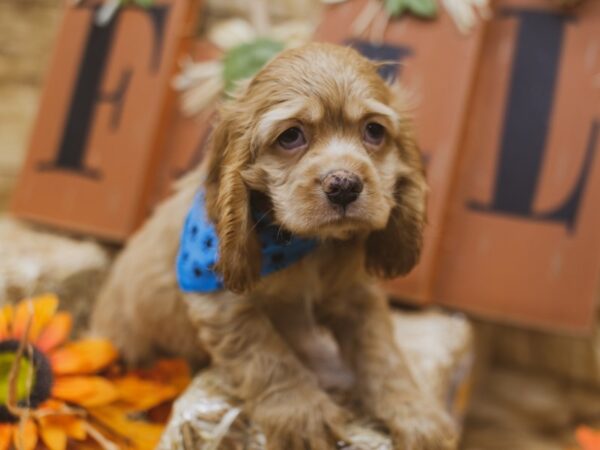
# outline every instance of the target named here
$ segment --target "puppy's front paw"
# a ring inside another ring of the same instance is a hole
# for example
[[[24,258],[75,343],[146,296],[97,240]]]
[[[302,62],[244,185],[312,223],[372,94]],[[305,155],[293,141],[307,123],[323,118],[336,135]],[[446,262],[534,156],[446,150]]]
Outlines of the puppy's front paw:
[[[424,401],[405,404],[398,408],[391,419],[385,421],[390,431],[395,447],[400,450],[455,450],[458,443],[458,434],[456,425],[453,419],[437,404],[429,405]]]
[[[325,393],[318,391],[309,393],[300,394],[296,392],[272,396],[254,409],[252,417],[260,426],[266,436],[268,450],[335,450],[337,442],[344,441],[344,424],[348,421],[350,414],[332,401]]]

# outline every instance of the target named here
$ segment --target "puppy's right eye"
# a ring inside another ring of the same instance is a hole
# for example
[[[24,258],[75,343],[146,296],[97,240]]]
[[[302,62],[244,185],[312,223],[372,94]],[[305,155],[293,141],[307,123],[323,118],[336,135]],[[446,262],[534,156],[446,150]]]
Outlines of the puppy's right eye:
[[[291,127],[279,135],[277,139],[277,143],[282,149],[287,150],[294,150],[298,148],[302,147],[306,145],[306,139],[304,134],[302,130],[298,127]]]
[[[378,123],[374,122],[370,122],[365,125],[363,139],[369,144],[375,146],[379,146],[383,142],[385,135],[385,128]]]

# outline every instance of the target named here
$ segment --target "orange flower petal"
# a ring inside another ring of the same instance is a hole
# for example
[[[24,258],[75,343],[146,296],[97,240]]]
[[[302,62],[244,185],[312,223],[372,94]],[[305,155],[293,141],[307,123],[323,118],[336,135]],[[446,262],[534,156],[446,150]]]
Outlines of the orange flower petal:
[[[87,433],[85,425],[85,420],[81,418],[77,417],[70,416],[65,418],[63,426],[68,437],[78,440],[83,440],[87,438]]]
[[[118,398],[118,391],[112,383],[101,377],[85,377],[70,376],[66,377],[60,377],[55,380],[52,393],[53,397],[72,403],[86,407],[104,405],[112,402]]]
[[[104,368],[114,361],[118,355],[116,350],[110,341],[102,339],[89,339],[70,343],[54,351],[50,356],[51,361],[54,372],[59,375],[84,374],[89,374],[94,373]]]
[[[165,402],[152,408],[147,411],[146,415],[150,422],[166,424],[170,417],[173,407],[172,402]]]
[[[125,437],[133,443],[133,447],[137,450],[155,450],[164,429],[163,425],[152,424],[143,421],[133,420],[128,417],[127,412],[114,405],[108,405],[95,408],[90,408],[88,411],[94,418],[118,434]]]
[[[143,378],[157,381],[172,386],[180,393],[187,388],[191,380],[190,369],[188,363],[183,359],[164,359],[156,362],[156,363],[152,368],[141,371],[140,372]]]
[[[72,318],[70,314],[62,312],[55,315],[41,332],[36,341],[36,346],[42,351],[47,352],[64,342],[70,335],[72,327]]]
[[[40,434],[42,440],[49,450],[65,450],[67,443],[67,436],[65,431],[58,425],[47,423],[41,425]]]
[[[149,380],[145,380],[135,375],[127,375],[121,378],[114,379],[113,382],[119,393],[119,398],[135,411],[144,411],[149,409],[175,397],[179,393],[174,387]]]
[[[10,446],[14,426],[10,424],[0,424],[0,450],[8,450]]]
[[[9,337],[11,333],[10,326],[12,321],[13,311],[12,305],[5,305],[0,311],[0,339],[5,339]]]
[[[20,450],[32,450],[36,447],[38,439],[38,432],[37,427],[32,420],[27,420],[22,428],[19,424],[14,424],[13,443],[14,447]]]
[[[576,440],[583,450],[600,450],[600,430],[593,430],[592,428],[585,426],[580,426],[576,431]]]
[[[55,313],[58,306],[58,298],[53,294],[48,294],[21,301],[16,307],[13,323],[13,335],[17,338],[22,337],[26,326],[30,316],[32,316],[31,326],[28,338],[31,342],[35,342],[39,334]]]
[[[67,407],[64,403],[53,400],[49,400],[39,407],[38,406],[38,411],[43,412],[48,409],[52,410],[53,414],[43,415],[38,420],[42,427],[58,427],[64,431],[67,437],[79,440],[84,440],[87,436],[85,425],[85,421],[82,417],[63,411],[67,411]]]
[[[64,402],[59,400],[53,399],[50,398],[41,404],[37,409],[43,411],[47,410],[51,410],[53,412],[58,412],[64,409],[66,406]]]

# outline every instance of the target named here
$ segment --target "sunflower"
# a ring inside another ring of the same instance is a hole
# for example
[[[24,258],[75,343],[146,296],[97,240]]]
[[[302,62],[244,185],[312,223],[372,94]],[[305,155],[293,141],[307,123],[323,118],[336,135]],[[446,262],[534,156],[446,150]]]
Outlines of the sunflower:
[[[189,380],[188,368],[182,361],[161,361],[153,369],[142,372],[123,372],[114,364],[118,356],[117,351],[109,341],[101,339],[87,339],[71,342],[67,342],[72,326],[72,318],[67,312],[57,312],[58,298],[54,295],[45,295],[18,303],[15,307],[8,305],[0,309],[0,450],[45,448],[51,450],[64,450],[69,447],[85,449],[152,449],[157,443],[164,425],[151,419],[149,412],[169,403],[185,386]],[[159,416],[164,421],[166,413]]]

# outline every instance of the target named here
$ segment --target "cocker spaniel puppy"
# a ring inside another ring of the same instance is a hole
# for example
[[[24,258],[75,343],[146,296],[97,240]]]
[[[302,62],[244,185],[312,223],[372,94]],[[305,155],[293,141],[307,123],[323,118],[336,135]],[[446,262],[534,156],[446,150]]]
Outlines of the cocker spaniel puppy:
[[[347,365],[353,370],[356,391],[366,411],[386,427],[400,450],[445,449],[455,446],[452,422],[437,402],[417,387],[394,340],[388,301],[375,280],[380,277],[394,277],[409,272],[419,259],[425,216],[426,184],[417,145],[397,92],[379,77],[376,65],[349,48],[325,44],[313,44],[281,53],[240,90],[235,98],[222,106],[207,156],[199,169],[181,181],[176,194],[160,206],[119,257],[96,305],[92,330],[113,340],[130,362],[139,363],[159,353],[180,354],[200,363],[207,356],[222,370],[224,387],[243,402],[248,414],[265,432],[270,450],[332,449],[344,437],[343,424],[349,415],[324,391],[303,352],[304,333],[313,323],[330,330]]]

